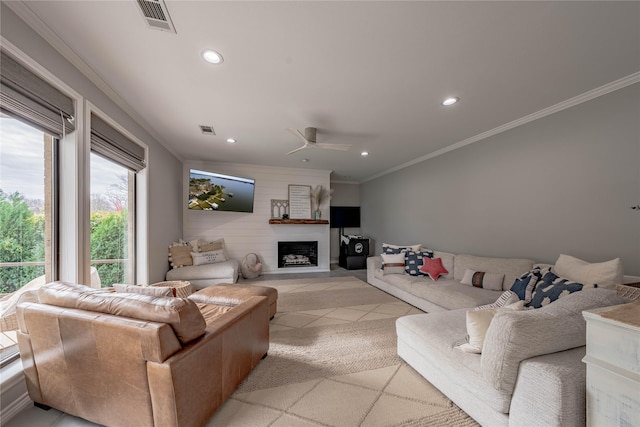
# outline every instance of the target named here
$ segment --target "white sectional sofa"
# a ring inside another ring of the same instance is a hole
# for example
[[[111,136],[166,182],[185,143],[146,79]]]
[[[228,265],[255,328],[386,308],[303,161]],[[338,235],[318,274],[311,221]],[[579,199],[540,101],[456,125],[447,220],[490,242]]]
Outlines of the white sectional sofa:
[[[375,256],[367,258],[367,282],[405,301],[426,312],[433,312],[463,308],[470,308],[495,302],[502,292],[465,285],[460,283],[467,269],[472,269],[490,272],[504,273],[502,290],[508,291],[515,279],[525,272],[531,270],[534,265],[534,261],[526,259],[508,258],[495,258],[466,255],[457,255],[450,253],[434,251],[433,258],[442,258],[442,264],[449,273],[436,281],[432,281],[428,276],[413,276],[406,274],[395,274],[385,275],[381,269],[382,265],[382,256]]]
[[[516,278],[534,267],[533,260],[493,258],[451,254],[435,251],[434,258],[440,257],[449,274],[434,282],[428,277],[416,277],[405,274],[384,274],[380,271],[381,257],[369,257],[367,275],[369,283],[429,313],[400,317],[396,323],[399,356],[483,426],[584,426],[586,369],[581,360],[585,356],[586,325],[581,313],[585,310],[628,302],[611,289],[591,288],[569,294],[541,308],[521,311],[498,311],[489,323],[480,355],[464,352],[458,347],[468,341],[467,312],[477,306],[494,302],[503,292],[476,288],[459,282],[467,269],[504,273],[503,290],[508,290]],[[620,270],[615,276],[621,278]]]

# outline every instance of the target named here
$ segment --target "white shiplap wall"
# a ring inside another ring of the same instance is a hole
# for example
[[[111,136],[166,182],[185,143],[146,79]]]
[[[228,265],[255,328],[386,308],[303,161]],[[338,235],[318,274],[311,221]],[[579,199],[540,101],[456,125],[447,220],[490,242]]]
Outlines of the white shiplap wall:
[[[330,171],[259,166],[259,165],[186,161],[183,172],[184,212],[183,239],[190,240],[198,238],[210,240],[224,238],[229,256],[240,261],[247,253],[256,253],[263,264],[263,274],[329,271],[329,225],[270,225],[271,211],[271,199],[288,199],[288,184],[306,185],[330,187]],[[213,211],[191,211],[187,210],[189,172],[191,168],[255,179],[254,213],[242,213]],[[277,241],[318,241],[318,267],[277,269]],[[322,219],[329,217],[329,209],[325,205],[322,215]]]

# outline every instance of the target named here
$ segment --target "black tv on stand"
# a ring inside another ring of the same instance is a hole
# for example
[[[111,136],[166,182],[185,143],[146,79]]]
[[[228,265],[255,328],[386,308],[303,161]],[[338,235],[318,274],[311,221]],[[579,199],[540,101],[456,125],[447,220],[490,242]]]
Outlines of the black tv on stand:
[[[360,227],[360,206],[330,206],[330,228],[356,228]]]

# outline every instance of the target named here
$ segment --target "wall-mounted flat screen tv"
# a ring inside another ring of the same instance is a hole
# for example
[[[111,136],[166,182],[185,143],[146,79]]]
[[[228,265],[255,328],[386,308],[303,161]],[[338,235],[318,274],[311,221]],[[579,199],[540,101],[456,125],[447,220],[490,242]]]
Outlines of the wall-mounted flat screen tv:
[[[253,212],[255,180],[251,179],[199,170],[194,169],[190,169],[189,180],[189,191],[188,210],[195,210],[218,211],[239,212]]]
[[[330,206],[330,228],[355,228],[360,227],[360,206]]]

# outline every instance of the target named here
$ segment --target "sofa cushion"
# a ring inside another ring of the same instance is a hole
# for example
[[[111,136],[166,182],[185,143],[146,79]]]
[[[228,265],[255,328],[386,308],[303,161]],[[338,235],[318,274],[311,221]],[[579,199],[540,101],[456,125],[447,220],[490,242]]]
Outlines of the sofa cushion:
[[[476,307],[480,305],[492,303],[500,296],[500,292],[488,290],[460,284],[459,282],[449,279],[440,279],[436,283],[427,278],[414,278],[411,287],[411,294],[431,302],[446,309],[451,310]]]
[[[391,254],[395,254],[406,251],[420,251],[421,247],[421,244],[409,245],[398,245],[382,243],[383,253]]]
[[[170,287],[152,286],[143,286],[123,284],[113,284],[114,292],[125,293],[131,293],[140,294],[159,297],[175,297],[175,288]]]
[[[609,261],[596,263],[590,263],[568,255],[561,254],[558,259],[553,269],[554,273],[567,278],[573,281],[589,286],[598,285],[597,287],[615,289],[617,284],[621,284],[623,279],[623,266],[620,257]]]
[[[512,291],[504,291],[498,298],[494,303],[479,306],[474,309],[476,310],[480,310],[488,308],[500,308],[520,301],[519,296]]]
[[[481,359],[482,376],[496,389],[505,393],[512,393],[516,382],[519,366],[522,360],[541,355],[565,350],[586,345],[586,325],[581,311],[624,303],[624,299],[616,294],[613,290],[589,288],[572,294],[542,308],[517,312],[500,312],[494,317],[487,331]]]
[[[173,242],[169,247],[169,252],[168,259],[172,268],[176,268],[193,265],[193,261],[191,256],[191,252],[193,249],[190,244],[182,242]]]
[[[400,289],[406,292],[410,292],[411,287],[413,282],[417,279],[421,280],[424,284],[424,277],[417,277],[404,274],[400,274],[384,275],[384,270],[377,270],[374,274],[375,277],[391,285],[396,288]]]
[[[551,272],[547,272],[540,281],[536,284],[532,299],[527,305],[529,307],[540,308],[574,292],[580,291],[583,289],[583,285],[579,283],[573,282],[568,279],[560,277]]]
[[[205,252],[191,252],[191,256],[193,259],[193,265],[197,265],[212,264],[227,261],[227,257],[226,257],[223,249],[218,249]]]
[[[405,255],[404,251],[399,253],[387,253],[381,254],[383,261],[382,267],[383,271],[383,275],[396,274],[405,274]]]
[[[493,290],[502,290],[502,287],[504,278],[504,274],[498,273],[492,273],[467,269],[461,281],[462,284]]]
[[[466,314],[466,323],[468,338],[468,342],[458,346],[463,352],[481,354],[486,333],[493,318],[498,312],[510,310],[513,311],[519,311],[524,309],[524,301],[516,301],[518,302],[499,308],[491,308],[476,310],[469,310]]]
[[[423,258],[423,265],[418,269],[423,273],[427,275],[434,281],[438,280],[440,276],[448,275],[448,271],[443,266],[441,258]]]
[[[179,340],[183,345],[203,335],[205,331],[205,320],[193,301],[182,298],[176,298],[156,297],[138,294],[116,293],[90,288],[84,285],[66,283],[62,282],[54,282],[44,286],[38,290],[38,297],[41,303],[49,304],[58,306],[110,314],[142,320],[169,324]]]
[[[483,257],[461,254],[455,255],[454,268],[454,279],[461,281],[467,269],[496,273],[505,273],[502,290],[509,290],[514,280],[525,272],[531,270],[534,263],[534,260],[514,258],[503,258]]]
[[[480,369],[480,355],[462,352],[455,347],[464,342],[466,334],[465,314],[466,309],[405,316],[396,319],[396,328],[398,339],[415,349],[421,356],[422,369],[427,370],[437,370],[448,377],[451,382],[472,391],[475,397],[489,407],[501,413],[508,413],[511,399],[511,393],[503,393],[488,385],[482,377]]]
[[[167,272],[166,276],[167,280],[184,280],[188,281],[192,280],[209,279],[223,279],[227,278],[231,279],[237,277],[238,273],[238,260],[232,259],[227,261],[213,264],[206,264],[195,266],[184,267],[177,269],[173,269]]]
[[[441,258],[443,266],[448,272],[443,278],[452,279],[454,278],[454,266],[455,254],[444,252],[437,251],[433,251],[433,258]]]
[[[415,276],[422,276],[427,274],[423,272],[419,269],[424,263],[423,258],[433,258],[433,252],[429,250],[425,250],[421,251],[405,251],[405,272],[410,275]]]
[[[537,266],[515,279],[511,286],[510,290],[517,294],[519,298],[527,303],[531,301],[536,284],[542,279],[543,275],[550,271],[551,267],[546,267],[542,268]]]

